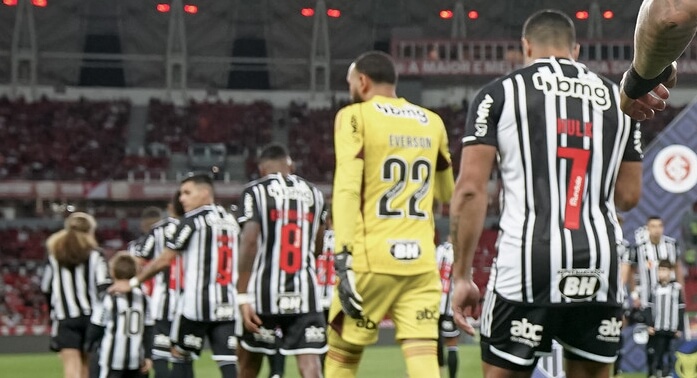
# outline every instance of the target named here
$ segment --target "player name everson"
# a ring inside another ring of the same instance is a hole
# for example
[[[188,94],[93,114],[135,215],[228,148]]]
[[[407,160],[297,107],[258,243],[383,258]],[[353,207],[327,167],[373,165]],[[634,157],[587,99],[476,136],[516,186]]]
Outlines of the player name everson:
[[[407,148],[423,148],[428,149],[432,147],[432,142],[430,137],[422,137],[405,135],[401,135],[389,134],[389,143],[390,147]]]

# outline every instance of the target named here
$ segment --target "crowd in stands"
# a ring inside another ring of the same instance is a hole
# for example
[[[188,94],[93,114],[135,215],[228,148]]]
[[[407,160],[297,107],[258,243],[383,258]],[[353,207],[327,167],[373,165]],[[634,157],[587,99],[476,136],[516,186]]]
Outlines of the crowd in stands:
[[[74,102],[52,101],[44,99],[34,102],[26,102],[21,99],[13,100],[3,97],[0,101],[0,178],[95,180],[101,180],[110,177],[113,170],[123,159],[130,105],[127,101],[101,102],[83,100]]]
[[[153,99],[149,105],[148,123],[146,127],[146,145],[163,145],[172,152],[185,152],[191,143],[225,143],[231,153],[240,152],[241,146],[263,146],[271,141],[272,113],[273,109],[270,103],[261,101],[254,102],[250,104],[239,104],[231,102],[198,102],[192,101],[185,107],[178,107],[168,103]]]
[[[129,101],[51,101],[44,99],[34,102],[0,98],[0,179],[43,179],[100,181],[108,179],[157,179],[164,176],[169,168],[172,152],[186,153],[189,146],[195,143],[224,143],[228,154],[247,154],[244,167],[246,178],[254,178],[256,170],[256,150],[272,140],[273,108],[270,103],[261,101],[245,104],[218,101],[204,102],[192,101],[182,107],[154,99],[149,103],[144,145],[136,151],[126,151],[130,105]],[[333,127],[336,111],[346,104],[338,103],[323,109],[310,109],[303,103],[291,102],[287,110],[288,116],[279,121],[279,127],[287,128],[289,149],[295,160],[297,172],[311,181],[330,183],[333,179],[334,160],[333,145]],[[460,145],[467,113],[467,102],[458,105],[438,107],[433,110],[442,117],[448,133],[455,171],[458,171]],[[669,106],[653,119],[642,124],[644,144],[648,145],[683,108]]]

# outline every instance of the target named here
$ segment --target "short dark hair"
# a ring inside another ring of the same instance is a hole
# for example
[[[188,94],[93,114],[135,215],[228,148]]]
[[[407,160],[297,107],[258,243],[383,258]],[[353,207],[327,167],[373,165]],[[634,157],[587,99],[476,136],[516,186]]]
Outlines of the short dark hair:
[[[153,206],[147,206],[141,213],[141,219],[153,219],[157,218],[158,219],[162,217],[162,212],[160,208]]]
[[[285,159],[289,157],[289,153],[285,146],[279,143],[271,143],[263,148],[261,152],[259,157],[259,161],[261,162],[269,160],[276,160]]]
[[[567,47],[572,48],[576,42],[576,33],[574,24],[570,17],[560,11],[551,9],[546,9],[537,12],[530,16],[526,21],[523,27],[523,37],[531,41],[552,45],[559,47]]]
[[[181,192],[180,190],[177,190],[173,196],[171,200],[173,215],[176,217],[180,217],[184,215],[185,211],[182,204],[179,199]]]
[[[398,76],[393,60],[391,56],[381,51],[371,51],[361,54],[354,62],[356,71],[369,77],[374,82],[395,85],[397,84]]]
[[[115,279],[129,279],[133,277],[137,274],[137,262],[135,258],[126,251],[120,251],[112,257],[110,263],[112,272]]]
[[[652,220],[657,220],[662,222],[663,221],[661,217],[657,215],[651,215],[647,217],[647,223]]]
[[[660,261],[659,259],[658,266],[660,268],[664,268],[673,269],[673,263],[669,260],[665,259],[661,259]]]
[[[191,172],[181,181],[181,185],[187,182],[192,182],[195,184],[206,184],[212,187],[213,185],[213,177],[211,173],[207,172]]]

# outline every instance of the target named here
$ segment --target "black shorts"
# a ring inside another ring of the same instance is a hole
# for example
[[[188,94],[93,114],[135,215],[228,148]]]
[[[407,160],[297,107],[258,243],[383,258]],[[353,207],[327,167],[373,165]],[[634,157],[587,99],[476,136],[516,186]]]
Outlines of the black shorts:
[[[50,343],[50,349],[54,351],[59,351],[62,349],[75,349],[82,350],[85,337],[90,321],[90,317],[85,315],[77,318],[70,318],[53,322],[53,326],[52,335]]]
[[[212,358],[216,361],[224,361],[237,362],[236,352],[237,340],[235,336],[235,321],[229,321],[212,322],[196,321],[192,321],[181,315],[174,319],[171,330],[170,338],[173,345],[181,351],[193,353],[198,356],[203,348],[205,338],[208,338],[211,348],[213,354]]]
[[[277,350],[284,355],[315,354],[323,354],[327,352],[326,335],[326,323],[323,311],[309,314],[289,315],[259,315],[262,321],[259,333],[251,333],[244,329],[241,338],[241,346],[248,351],[270,355],[276,354]]]
[[[102,378],[147,378],[149,375],[141,373],[139,370],[109,370],[104,372],[100,371],[97,377]]]
[[[448,338],[458,337],[460,334],[459,328],[455,325],[454,321],[453,316],[449,315],[445,315],[441,314],[439,320],[439,331],[441,336]]]
[[[167,359],[171,358],[171,348],[172,344],[170,339],[170,335],[172,327],[172,322],[167,320],[156,320],[154,327],[154,335],[152,353],[152,359]]]
[[[498,295],[488,292],[484,302],[481,325],[481,350],[482,360],[492,365],[511,370],[533,370],[539,357],[551,353],[551,339],[556,339],[564,348],[566,358],[578,360],[587,360],[604,363],[611,363],[615,361],[618,350],[622,321],[622,311],[621,307],[592,304],[563,307],[546,307],[507,302]]]

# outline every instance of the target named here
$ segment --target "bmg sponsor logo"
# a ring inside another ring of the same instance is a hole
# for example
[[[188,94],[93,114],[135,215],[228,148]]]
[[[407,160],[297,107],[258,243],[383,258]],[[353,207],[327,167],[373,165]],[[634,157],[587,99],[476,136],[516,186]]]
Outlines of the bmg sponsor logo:
[[[521,320],[513,320],[510,327],[511,341],[527,345],[531,347],[535,347],[539,345],[542,339],[543,326],[532,323],[526,318],[522,318]]]

